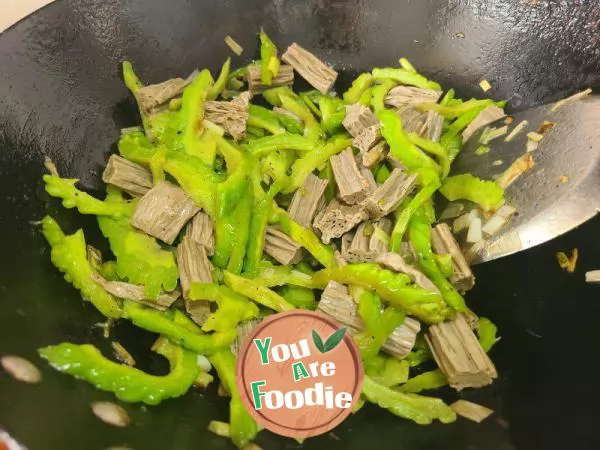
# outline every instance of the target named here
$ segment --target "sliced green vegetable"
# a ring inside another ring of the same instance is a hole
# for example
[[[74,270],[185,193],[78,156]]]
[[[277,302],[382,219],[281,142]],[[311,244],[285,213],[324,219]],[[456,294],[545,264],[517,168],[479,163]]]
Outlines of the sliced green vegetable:
[[[440,191],[448,200],[452,201],[462,199],[469,200],[477,204],[486,211],[498,209],[504,202],[504,190],[493,181],[484,181],[470,174],[462,174],[446,178],[442,184]]]
[[[101,313],[110,318],[119,318],[122,314],[120,302],[91,279],[94,273],[87,259],[87,249],[83,231],[79,230],[71,235],[65,235],[55,220],[49,216],[45,216],[41,221],[43,233],[51,247],[51,260],[58,269],[65,274],[65,279],[81,292],[83,298],[91,302]]]
[[[367,89],[371,86],[373,79],[372,75],[369,73],[362,73],[353,81],[351,86],[343,95],[343,99],[346,104],[353,104],[359,102],[361,97]]]
[[[279,72],[280,62],[277,56],[277,48],[262,28],[259,35],[261,44],[260,46],[261,66],[261,83],[268,86],[272,84],[272,79],[277,76],[278,72]]]
[[[290,304],[280,295],[268,288],[250,279],[239,276],[227,271],[224,271],[224,281],[227,286],[235,292],[245,296],[262,305],[279,312],[294,309],[294,305]]]
[[[441,91],[441,86],[437,83],[429,80],[423,76],[415,72],[400,68],[375,68],[372,72],[373,78],[376,80],[392,79],[401,84],[419,87],[425,89],[430,89],[438,91]]]
[[[479,337],[479,341],[484,351],[489,352],[493,345],[498,341],[497,334],[497,326],[488,319],[484,317],[480,317],[478,321],[478,325],[477,332]]]
[[[39,349],[40,356],[44,358],[58,371],[69,374],[89,382],[99,389],[105,391],[113,392],[120,400],[128,402],[141,402],[151,405],[156,405],[166,399],[180,396],[186,393],[192,385],[200,370],[197,363],[197,355],[165,340],[154,346],[155,351],[168,359],[171,367],[170,373],[164,376],[156,376],[148,374],[130,366],[113,362],[103,356],[97,348],[91,345],[77,345],[69,343],[64,343]]]
[[[417,393],[422,391],[436,389],[448,385],[448,381],[445,375],[441,371],[439,368],[431,371],[425,372],[409,379],[406,383],[399,387],[399,391],[407,393]]]
[[[399,392],[376,382],[367,375],[364,379],[362,392],[368,401],[388,410],[395,415],[412,420],[420,425],[429,424],[436,419],[443,423],[449,423],[456,420],[456,413],[440,399],[422,396],[415,394],[405,393]]]

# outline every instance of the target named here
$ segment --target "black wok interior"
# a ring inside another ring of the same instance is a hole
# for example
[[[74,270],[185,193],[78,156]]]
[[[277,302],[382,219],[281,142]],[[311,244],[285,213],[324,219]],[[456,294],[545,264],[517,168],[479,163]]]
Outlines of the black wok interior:
[[[138,124],[137,110],[120,77],[120,61],[130,59],[144,82],[158,82],[176,75],[185,76],[198,67],[216,70],[230,52],[222,40],[230,33],[245,49],[244,56],[233,61],[240,66],[256,56],[258,30],[262,25],[281,49],[295,41],[315,52],[343,73],[338,87],[345,87],[356,73],[377,66],[394,65],[404,55],[422,72],[464,96],[482,95],[477,83],[485,77],[493,86],[492,96],[508,100],[515,109],[552,101],[581,89],[600,85],[600,4],[594,1],[480,0],[224,0],[219,2],[182,0],[59,0],[0,35],[0,316],[0,353],[25,356],[42,368],[44,380],[38,387],[21,384],[0,373],[0,426],[31,449],[102,449],[120,445],[135,449],[233,449],[229,441],[212,435],[206,429],[210,419],[227,420],[228,402],[217,395],[215,386],[164,402],[161,406],[124,405],[133,422],[127,429],[115,429],[97,420],[90,411],[90,402],[114,397],[50,369],[36,354],[37,347],[67,341],[96,344],[109,355],[109,344],[96,324],[103,318],[70,287],[50,262],[48,247],[33,222],[49,212],[70,232],[84,225],[90,241],[105,250],[94,220],[63,209],[42,190],[43,155],[52,157],[62,175],[81,178],[81,188],[97,193],[102,187],[100,174],[122,128]],[[497,413],[480,425],[459,419],[455,424],[421,427],[369,405],[329,434],[305,441],[304,448],[503,449],[600,448],[600,396],[598,388],[600,329],[600,287],[584,283],[584,271],[600,268],[599,218],[595,219],[566,235],[527,252],[476,267],[477,285],[466,298],[473,310],[497,322],[502,339],[491,352],[501,377],[491,387],[457,393],[445,389],[438,393],[447,400],[465,398],[493,408]],[[166,370],[165,362],[147,351],[154,337],[125,324],[117,326],[115,337],[131,349],[141,368],[160,373]],[[579,247],[580,259],[576,273],[568,275],[557,266],[555,252]],[[257,441],[264,449],[301,448],[297,442],[261,432]]]

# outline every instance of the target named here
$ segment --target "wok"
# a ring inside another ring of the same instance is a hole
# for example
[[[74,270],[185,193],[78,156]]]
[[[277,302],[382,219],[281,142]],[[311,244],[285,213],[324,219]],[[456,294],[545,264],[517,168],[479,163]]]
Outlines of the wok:
[[[234,60],[240,65],[255,56],[256,33],[262,25],[281,48],[296,40],[343,72],[338,86],[344,87],[357,72],[374,66],[393,65],[405,55],[419,70],[465,97],[480,94],[477,82],[485,78],[494,86],[493,97],[508,99],[512,108],[518,109],[558,99],[583,88],[600,84],[600,6],[595,1],[479,0],[352,0],[348,1],[262,0],[226,0],[219,2],[179,0],[66,0],[53,3],[0,35],[0,354],[12,353],[31,359],[43,370],[44,380],[39,386],[23,385],[0,373],[0,426],[31,449],[102,449],[119,445],[137,449],[169,449],[232,448],[231,443],[206,431],[209,419],[227,420],[227,401],[218,397],[214,386],[153,407],[123,405],[132,418],[132,426],[118,430],[100,422],[90,413],[90,402],[114,397],[52,370],[35,355],[38,347],[64,341],[91,342],[110,355],[108,341],[102,338],[102,329],[92,326],[103,318],[70,287],[49,261],[48,246],[32,222],[49,212],[70,232],[81,226],[96,230],[95,221],[64,210],[44,193],[40,182],[44,154],[51,157],[65,176],[81,178],[81,187],[93,192],[102,188],[100,173],[118,138],[120,128],[138,124],[135,105],[120,78],[119,63],[128,58],[145,82],[158,82],[176,75],[187,75],[197,67],[216,70],[229,53],[222,39],[229,33],[246,49],[243,58]],[[467,299],[472,309],[498,323],[502,339],[491,352],[501,377],[490,387],[457,395],[493,408],[497,413],[479,425],[461,419],[450,425],[417,426],[370,405],[329,434],[306,441],[304,448],[501,449],[600,448],[600,392],[598,388],[600,329],[600,289],[584,283],[583,272],[600,267],[599,219],[595,219],[566,235],[521,254],[475,267],[478,283]],[[166,362],[147,351],[154,337],[124,323],[116,328],[115,337],[131,349],[141,368],[158,373],[167,371]],[[556,265],[555,251],[580,247],[580,259],[576,273],[568,275]],[[262,431],[257,442],[266,449],[299,448],[299,444]],[[92,243],[108,251],[98,233],[89,237]],[[439,394],[450,401],[458,394],[443,389]]]

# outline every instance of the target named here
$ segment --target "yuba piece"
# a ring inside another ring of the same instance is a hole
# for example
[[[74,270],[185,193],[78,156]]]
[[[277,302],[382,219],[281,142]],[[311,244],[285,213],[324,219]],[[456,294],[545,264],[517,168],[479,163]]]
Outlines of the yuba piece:
[[[116,297],[137,302],[161,311],[168,309],[181,295],[181,292],[177,289],[171,292],[161,292],[156,300],[151,299],[146,295],[144,286],[137,285],[120,281],[109,281],[94,272],[91,278],[109,293]]]
[[[261,82],[261,70],[260,65],[255,64],[248,66],[247,77],[248,87],[251,93],[260,93],[271,88],[281,86],[292,86],[294,79],[294,75],[292,66],[284,64],[280,65],[277,76],[272,79],[271,85],[266,85]]]
[[[347,204],[356,204],[365,199],[369,192],[369,182],[360,172],[351,149],[347,149],[337,155],[332,156],[330,159],[333,172],[339,191],[339,198]]]
[[[425,336],[437,364],[448,379],[450,386],[458,390],[470,387],[481,387],[492,383],[497,376],[496,368],[481,346],[476,336],[463,315],[459,313],[454,320],[443,322],[430,326],[429,331]]]
[[[364,202],[365,207],[369,215],[373,218],[378,218],[388,214],[397,207],[404,198],[412,191],[416,184],[417,175],[408,175],[399,169],[394,169],[387,180],[374,191]]]
[[[246,134],[246,124],[248,120],[248,113],[245,106],[242,102],[228,101],[207,101],[205,107],[205,119],[223,127],[226,133],[233,137],[235,141],[239,140]]]
[[[464,143],[480,128],[490,124],[506,116],[503,109],[496,106],[489,106],[479,113],[479,114],[465,129],[462,134],[462,139]]]
[[[327,206],[322,215],[316,217],[313,226],[322,233],[321,239],[326,245],[334,238],[338,238],[352,229],[361,222],[367,219],[367,215],[362,207],[358,205],[347,206],[334,199]]]
[[[439,99],[441,92],[436,90],[419,88],[411,86],[400,85],[395,87],[390,90],[385,98],[385,104],[391,106],[398,108],[404,105],[417,105],[431,102],[436,103]]]
[[[150,172],[143,167],[124,158],[118,155],[111,155],[102,176],[102,180],[106,183],[117,187],[134,196],[139,197],[143,196],[153,187],[152,176]]]
[[[381,136],[379,124],[365,128],[353,139],[353,146],[359,149],[361,153],[366,153],[377,144],[377,142],[381,140]]]
[[[391,220],[387,218],[383,218],[375,222],[364,222],[360,224],[354,233],[350,232],[342,236],[341,253],[344,259],[349,262],[369,262],[374,261],[381,254],[386,252],[392,225]]]
[[[350,334],[355,334],[364,329],[364,325],[358,314],[357,305],[350,295],[346,286],[331,280],[322,294],[318,309],[349,328]],[[410,318],[406,318],[403,324],[396,328],[384,343],[382,348],[387,352],[399,358],[403,358],[411,351],[415,344],[416,336],[420,330],[420,323],[416,320]]]
[[[285,265],[296,264],[302,259],[302,247],[285,234],[273,226],[269,226],[266,231],[264,251],[281,264]]]
[[[468,263],[451,231],[450,227],[446,223],[441,223],[434,227],[431,234],[431,239],[433,250],[440,255],[448,254],[452,257],[453,275],[449,278],[455,288],[461,291],[466,291],[470,289],[474,286],[475,280],[473,273]]]
[[[356,103],[351,105],[346,105],[346,114],[342,123],[344,127],[353,137],[357,137],[363,130],[373,126],[379,126],[379,122],[371,109],[360,104]]]
[[[201,300],[192,301],[188,299],[188,294],[191,283],[212,283],[213,279],[212,272],[213,268],[211,263],[208,258],[206,250],[204,246],[194,241],[186,234],[183,238],[176,251],[178,267],[180,272],[180,280],[185,301],[186,310],[194,321],[199,325],[203,325],[211,311],[209,301]]]
[[[202,211],[199,211],[188,224],[186,230],[186,235],[193,241],[205,247],[208,256],[212,256],[214,252],[214,224],[208,215]]]
[[[304,227],[309,227],[318,209],[329,181],[320,178],[313,174],[309,174],[304,183],[295,193],[288,209],[288,213],[291,219],[295,221]]]
[[[293,67],[295,71],[299,73],[302,77],[323,94],[327,93],[333,85],[337,77],[337,72],[327,65],[314,55],[297,44],[293,42],[282,56],[282,60]]]
[[[157,238],[170,245],[173,243],[178,234],[185,225],[199,210],[190,197],[180,188],[169,182],[163,181],[154,187],[140,199],[134,214],[131,220],[132,225],[148,234]]]
[[[375,259],[376,262],[387,268],[399,273],[404,273],[410,276],[415,283],[424,289],[439,293],[439,290],[432,281],[427,278],[423,273],[413,266],[406,263],[402,256],[398,253],[386,252],[379,252],[378,256]]]
[[[153,114],[157,112],[163,107],[172,99],[182,94],[184,89],[190,82],[181,78],[173,78],[160,83],[141,87],[137,92],[136,95],[138,102],[142,110],[148,114]]]

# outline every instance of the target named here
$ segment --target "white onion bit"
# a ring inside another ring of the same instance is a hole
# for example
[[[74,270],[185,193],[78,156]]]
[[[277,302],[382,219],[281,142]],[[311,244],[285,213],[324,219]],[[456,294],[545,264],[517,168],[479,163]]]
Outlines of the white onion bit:
[[[198,355],[197,358],[197,363],[200,368],[202,371],[207,373],[211,371],[212,370],[212,366],[210,362],[206,356],[202,355]]]
[[[600,270],[592,270],[594,271],[590,271],[586,272],[585,276],[587,284],[588,283],[600,283]]]
[[[0,360],[3,369],[16,380],[31,384],[38,384],[42,379],[41,373],[37,367],[26,359],[12,355],[5,355]]]
[[[120,406],[110,402],[94,402],[91,406],[94,415],[107,424],[118,427],[125,427],[130,424],[130,419],[126,411]]]
[[[480,217],[475,217],[470,221],[469,228],[467,233],[466,242],[470,243],[474,243],[479,242],[482,238],[482,221]]]

